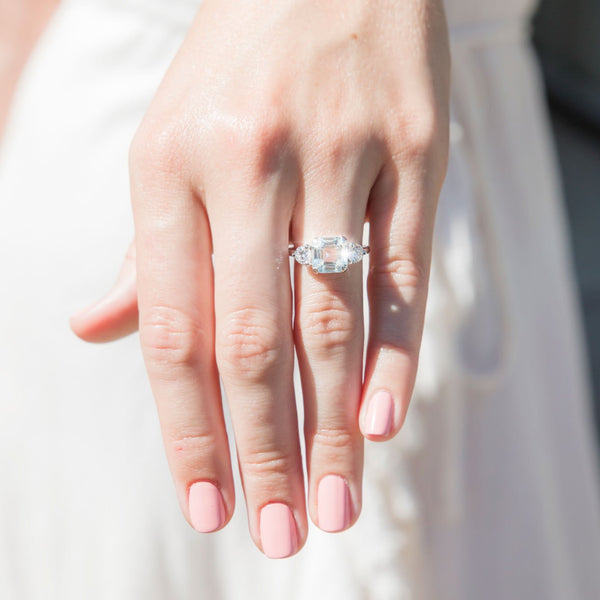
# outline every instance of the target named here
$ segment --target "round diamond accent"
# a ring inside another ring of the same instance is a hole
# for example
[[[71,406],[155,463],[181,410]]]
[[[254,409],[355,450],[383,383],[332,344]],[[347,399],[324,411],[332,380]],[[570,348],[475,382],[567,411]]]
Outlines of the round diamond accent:
[[[307,264],[311,263],[312,259],[312,252],[310,246],[304,244],[296,249],[294,253],[294,257],[298,263],[303,264]]]

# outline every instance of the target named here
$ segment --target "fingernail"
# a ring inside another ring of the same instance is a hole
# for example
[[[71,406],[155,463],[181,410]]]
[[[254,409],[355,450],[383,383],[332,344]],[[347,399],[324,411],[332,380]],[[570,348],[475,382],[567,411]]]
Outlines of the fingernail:
[[[365,433],[370,435],[379,436],[388,435],[392,429],[394,413],[394,404],[393,399],[390,393],[384,390],[380,390],[372,396],[369,402],[365,423]]]
[[[342,477],[335,475],[329,475],[322,478],[319,484],[317,497],[318,523],[319,528],[325,531],[331,532],[335,532],[343,530],[347,528],[349,524],[351,515],[351,504],[349,490],[346,481]]]
[[[260,533],[262,548],[265,555],[270,558],[285,558],[295,553],[298,542],[296,524],[290,508],[286,504],[280,503],[271,503],[263,507],[260,514]]]
[[[204,533],[212,532],[220,528],[224,524],[225,518],[225,508],[221,493],[213,483],[205,481],[193,483],[190,489],[189,494],[189,504],[190,516],[193,527],[198,531]]]

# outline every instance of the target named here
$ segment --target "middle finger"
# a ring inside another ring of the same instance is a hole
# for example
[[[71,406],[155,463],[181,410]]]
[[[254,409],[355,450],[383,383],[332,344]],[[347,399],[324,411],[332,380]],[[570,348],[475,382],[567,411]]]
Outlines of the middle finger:
[[[302,463],[293,385],[293,343],[291,323],[292,302],[288,252],[289,226],[295,188],[289,173],[257,178],[240,169],[231,173],[227,183],[219,186],[225,193],[207,194],[214,250],[216,339],[216,356],[231,415],[252,537],[265,554],[273,559],[293,555],[303,544],[307,531]]]

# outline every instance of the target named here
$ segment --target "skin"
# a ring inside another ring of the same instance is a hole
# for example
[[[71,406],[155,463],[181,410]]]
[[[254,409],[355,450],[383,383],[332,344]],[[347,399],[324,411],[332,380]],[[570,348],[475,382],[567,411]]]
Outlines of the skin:
[[[364,436],[379,442],[395,436],[404,420],[415,380],[426,301],[435,210],[447,165],[448,141],[449,52],[445,17],[439,0],[330,0],[280,0],[276,1],[205,0],[180,50],[167,73],[133,141],[130,156],[131,190],[136,234],[117,284],[109,296],[71,318],[72,329],[83,339],[96,342],[116,339],[139,328],[141,345],[160,418],[165,447],[183,514],[191,524],[188,491],[197,480],[215,482],[223,495],[227,523],[234,509],[234,491],[219,385],[222,377],[233,425],[252,538],[261,550],[260,509],[273,501],[287,504],[295,517],[299,550],[307,538],[307,511],[318,526],[317,485],[326,474],[343,476],[351,493],[349,528],[360,513]],[[371,222],[368,285],[370,324],[365,370],[363,374],[362,262],[337,275],[315,275],[309,267],[294,264],[295,294],[291,290],[288,244],[337,233],[361,242],[364,221]],[[384,436],[368,435],[365,415],[372,395],[386,389],[394,397],[393,426]],[[294,347],[298,355],[304,400],[308,498],[307,507],[293,385]]]
[[[4,130],[8,116],[12,98],[22,71],[32,50],[59,2],[55,0],[0,0],[0,139]]]

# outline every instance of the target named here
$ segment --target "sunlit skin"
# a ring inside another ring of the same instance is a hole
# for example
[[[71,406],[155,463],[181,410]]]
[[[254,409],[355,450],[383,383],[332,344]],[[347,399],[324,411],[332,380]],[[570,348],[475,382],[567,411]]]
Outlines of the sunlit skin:
[[[131,144],[130,166],[135,235],[119,281],[108,297],[73,317],[70,325],[79,337],[95,342],[115,339],[139,329],[141,345],[159,414],[165,447],[183,514],[195,528],[204,531],[223,528],[234,511],[234,490],[219,385],[222,378],[232,419],[252,538],[267,556],[282,557],[296,553],[307,539],[307,513],[320,528],[333,532],[352,526],[360,512],[364,437],[381,442],[397,434],[404,420],[415,380],[426,300],[435,209],[447,165],[448,135],[449,54],[445,17],[439,0],[334,0],[324,3],[311,0],[244,1],[205,0]],[[368,289],[370,324],[365,373],[363,378],[362,262],[339,274],[314,274],[309,266],[293,265],[294,294],[291,287],[288,244],[339,234],[360,243],[366,219],[370,224]],[[293,349],[298,354],[304,402],[308,476],[307,508],[293,384]],[[271,524],[289,509],[292,533],[284,540],[275,539]],[[201,495],[215,488],[220,493],[220,497]]]

